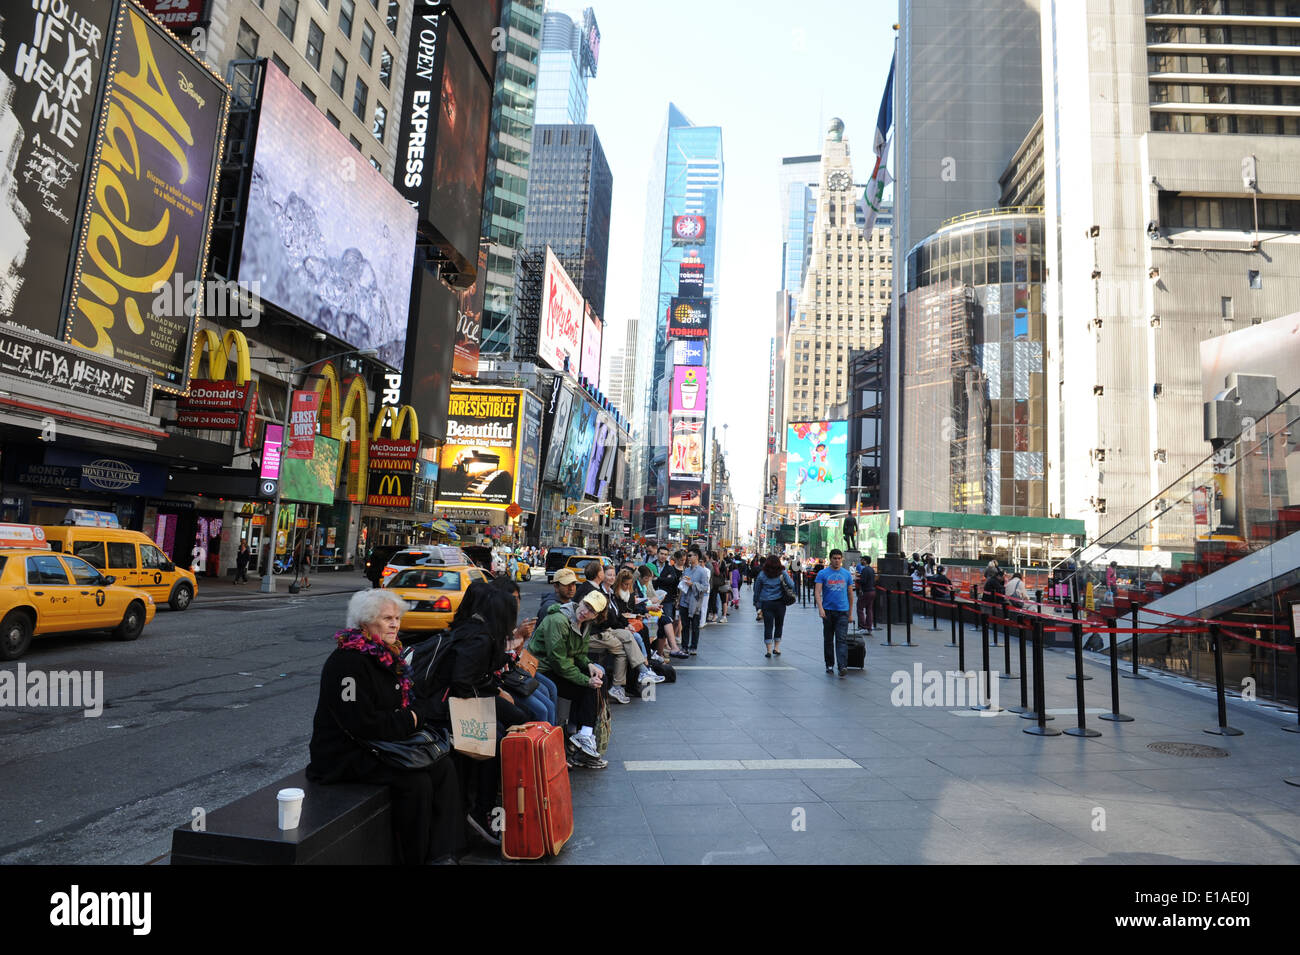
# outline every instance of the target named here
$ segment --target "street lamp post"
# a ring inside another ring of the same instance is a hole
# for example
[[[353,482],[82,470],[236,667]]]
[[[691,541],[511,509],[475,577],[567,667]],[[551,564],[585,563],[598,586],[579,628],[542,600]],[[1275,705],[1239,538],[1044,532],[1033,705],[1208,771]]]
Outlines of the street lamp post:
[[[282,423],[280,469],[276,479],[276,490],[270,524],[271,538],[269,552],[266,559],[266,572],[263,576],[259,587],[261,593],[274,593],[276,589],[275,584],[274,565],[278,543],[278,524],[282,502],[282,479],[285,460],[285,437],[289,429],[294,377],[298,373],[316,365],[339,358],[354,355],[361,357],[373,357],[378,354],[375,348],[350,349],[350,350],[333,355],[290,369],[288,376],[286,400]],[[291,537],[286,538],[286,547],[290,546]]]

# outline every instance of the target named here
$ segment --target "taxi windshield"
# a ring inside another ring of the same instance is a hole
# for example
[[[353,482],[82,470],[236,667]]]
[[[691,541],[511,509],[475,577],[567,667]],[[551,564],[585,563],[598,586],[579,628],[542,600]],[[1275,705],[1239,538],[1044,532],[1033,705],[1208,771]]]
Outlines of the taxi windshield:
[[[454,590],[459,590],[460,584],[460,574],[456,571],[442,571],[420,568],[415,568],[408,570],[400,571],[389,584],[389,588],[408,588]]]

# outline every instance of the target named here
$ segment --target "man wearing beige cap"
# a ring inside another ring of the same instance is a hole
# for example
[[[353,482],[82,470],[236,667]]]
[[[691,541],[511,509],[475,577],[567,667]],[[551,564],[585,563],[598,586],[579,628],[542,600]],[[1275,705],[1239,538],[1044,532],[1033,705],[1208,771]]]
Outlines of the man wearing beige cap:
[[[578,581],[576,573],[572,569],[565,567],[555,572],[553,579],[554,593],[543,595],[539,604],[537,617],[538,625],[544,620],[551,605],[558,603],[562,604],[572,602],[575,597]]]
[[[605,593],[598,589],[588,591],[581,601],[597,611],[597,615],[588,628],[588,650],[592,653],[608,652],[612,658],[612,681],[607,689],[609,697],[619,703],[625,704],[631,702],[624,688],[627,678],[629,663],[635,670],[639,686],[662,681],[647,665],[647,660],[639,645],[633,632],[625,628],[625,622],[610,603]]]

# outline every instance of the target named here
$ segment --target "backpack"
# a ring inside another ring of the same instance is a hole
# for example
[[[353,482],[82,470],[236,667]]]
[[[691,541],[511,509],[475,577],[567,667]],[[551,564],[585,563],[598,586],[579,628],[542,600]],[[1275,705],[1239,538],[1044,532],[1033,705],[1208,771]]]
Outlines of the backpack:
[[[452,649],[454,638],[452,631],[445,631],[411,647],[404,660],[411,669],[412,688],[417,698],[426,698],[431,695],[433,687],[450,682],[439,677],[445,676],[454,655]]]

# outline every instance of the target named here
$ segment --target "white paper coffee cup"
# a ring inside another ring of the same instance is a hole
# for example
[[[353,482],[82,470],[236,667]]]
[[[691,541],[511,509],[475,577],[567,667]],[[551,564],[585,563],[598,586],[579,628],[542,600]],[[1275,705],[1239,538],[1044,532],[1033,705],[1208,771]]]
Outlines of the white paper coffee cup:
[[[278,814],[279,829],[288,831],[298,828],[300,820],[304,795],[304,790],[300,788],[288,788],[280,790],[277,794]]]

